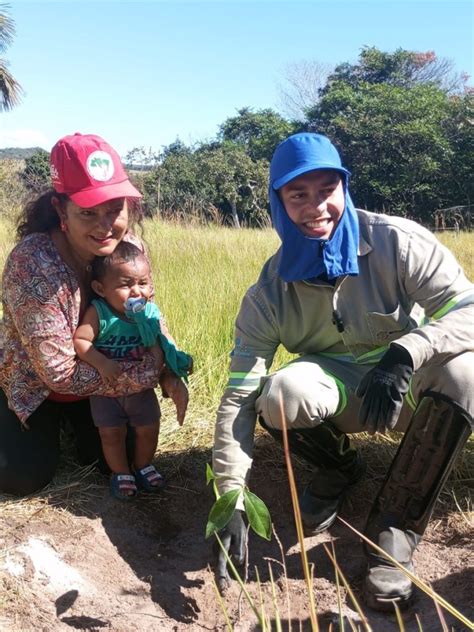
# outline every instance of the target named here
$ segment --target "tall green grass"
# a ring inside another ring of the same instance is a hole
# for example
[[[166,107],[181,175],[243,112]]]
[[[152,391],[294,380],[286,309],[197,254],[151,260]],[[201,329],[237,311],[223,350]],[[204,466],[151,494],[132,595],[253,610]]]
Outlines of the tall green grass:
[[[144,234],[152,264],[155,282],[156,300],[166,317],[170,330],[180,345],[194,356],[196,364],[196,373],[193,379],[194,394],[201,403],[212,408],[216,406],[227,381],[227,366],[233,342],[234,322],[243,296],[248,287],[257,280],[263,264],[278,248],[279,240],[273,229],[258,230],[229,228],[210,226],[186,226],[149,220],[144,225]],[[442,233],[439,239],[452,250],[470,278],[474,278],[474,263],[473,259],[474,233]],[[278,365],[289,358],[282,348],[274,361]]]
[[[227,381],[227,365],[233,342],[234,322],[243,296],[247,288],[256,281],[263,263],[278,247],[277,235],[271,230],[234,229],[221,227],[202,226],[192,227],[148,220],[145,224],[144,234],[154,274],[156,301],[165,315],[170,330],[179,345],[194,356],[196,372],[192,380],[193,393],[205,407],[215,408]]]
[[[155,285],[156,301],[166,318],[170,330],[180,347],[192,354],[195,360],[195,373],[191,379],[192,406],[211,412],[215,410],[227,381],[227,369],[233,342],[234,322],[244,293],[251,284],[256,282],[263,264],[278,248],[279,241],[274,229],[259,230],[176,224],[149,219],[144,222],[143,234],[151,261]],[[439,233],[440,240],[452,250],[470,278],[474,278],[474,233]],[[4,218],[0,220],[0,267],[2,271],[7,254],[14,245],[15,231],[11,220]],[[276,366],[289,358],[288,354],[281,349],[275,360]]]

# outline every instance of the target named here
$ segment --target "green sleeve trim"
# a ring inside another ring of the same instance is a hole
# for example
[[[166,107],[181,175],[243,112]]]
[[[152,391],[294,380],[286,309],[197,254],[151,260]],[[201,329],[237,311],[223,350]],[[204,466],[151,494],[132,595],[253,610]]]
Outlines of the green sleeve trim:
[[[243,372],[230,372],[229,376],[228,387],[238,388],[242,388],[253,391],[260,386],[261,375],[250,372],[249,373]]]
[[[345,362],[349,364],[377,364],[389,347],[387,346],[379,347],[356,358],[353,354],[343,353],[317,352],[323,357],[338,359],[338,361]]]
[[[384,345],[386,346],[379,347],[367,353],[363,354],[357,358],[357,364],[368,364],[377,363],[386,352],[388,349],[388,345]]]
[[[474,302],[474,297],[471,290],[468,290],[464,292],[451,299],[443,306],[433,314],[431,318],[436,320],[441,318],[449,312],[465,304],[469,304]],[[465,300],[470,298],[471,296],[471,300]]]

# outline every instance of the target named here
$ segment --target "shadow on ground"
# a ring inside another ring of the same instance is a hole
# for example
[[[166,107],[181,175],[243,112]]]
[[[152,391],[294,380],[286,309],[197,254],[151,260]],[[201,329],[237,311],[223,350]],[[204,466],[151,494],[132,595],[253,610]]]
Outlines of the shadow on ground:
[[[79,517],[100,521],[107,539],[137,579],[136,585],[129,581],[121,584],[121,576],[107,578],[110,583],[123,587],[116,608],[122,608],[121,600],[128,604],[141,599],[142,606],[149,598],[164,612],[163,623],[156,621],[140,629],[185,630],[224,630],[224,619],[212,587],[212,574],[206,569],[213,560],[212,543],[204,539],[207,516],[214,499],[211,487],[206,487],[205,466],[211,459],[211,449],[195,448],[182,451],[164,451],[157,457],[156,464],[169,481],[164,493],[143,495],[129,502],[120,502],[109,496],[107,477],[91,472],[74,481],[74,462],[70,454],[65,456],[58,477],[73,480],[75,491],[54,495],[54,504]],[[279,599],[285,602],[285,586],[290,586],[293,615],[287,617],[282,609],[283,629],[291,622],[296,630],[310,629],[300,552],[292,517],[292,507],[282,452],[270,438],[261,433],[256,443],[250,487],[269,506],[276,534],[269,543],[251,533],[247,568],[242,570],[254,595],[258,596],[256,567],[262,586],[268,591],[271,575],[279,591]],[[322,629],[337,629],[334,568],[322,544],[334,545],[337,559],[358,600],[365,568],[365,560],[358,536],[338,521],[330,531],[305,541],[308,560],[314,569],[314,587]],[[456,559],[467,555],[469,539],[466,532],[452,528],[437,528],[426,540],[417,555],[416,563],[422,577],[432,582],[432,587],[467,616],[472,615],[470,608],[473,579],[472,569],[462,568],[468,559]],[[341,516],[361,531],[372,502],[396,448],[396,443],[380,443],[358,439],[357,443],[369,464],[367,477],[353,489],[344,504]],[[55,603],[56,618],[63,624],[76,629],[114,628],[112,615],[107,619],[98,609],[74,609],[78,592],[73,590],[64,593]],[[432,602],[421,594],[414,610],[405,615],[407,631],[418,630],[415,616],[418,612],[426,631],[439,629],[431,622],[439,622]],[[235,582],[225,601],[236,630],[256,630],[253,613],[247,612],[248,626],[243,624],[238,591]],[[394,616],[369,614],[373,629],[387,632],[399,629]],[[451,495],[446,494],[437,507],[434,522],[442,521],[447,525],[446,513],[452,509]],[[295,459],[294,466],[300,488],[310,479],[311,470],[305,463]],[[345,595],[343,601],[347,616],[354,622],[358,621],[353,605]],[[448,485],[457,486],[457,499],[467,492],[454,474]],[[455,620],[447,617],[448,621],[456,631]],[[76,550],[83,545],[79,539]]]

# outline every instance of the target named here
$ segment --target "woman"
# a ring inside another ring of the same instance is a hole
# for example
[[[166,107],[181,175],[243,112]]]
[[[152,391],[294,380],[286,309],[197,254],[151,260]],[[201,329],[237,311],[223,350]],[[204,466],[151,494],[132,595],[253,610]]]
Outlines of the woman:
[[[63,138],[54,146],[51,155],[51,173],[53,188],[26,207],[18,227],[19,242],[8,257],[3,274],[3,352],[0,363],[0,492],[22,495],[38,490],[51,481],[59,460],[60,421],[68,419],[74,431],[81,463],[86,464],[102,458],[99,438],[91,418],[88,398],[92,394],[115,396],[137,392],[156,386],[162,369],[149,352],[141,362],[122,362],[123,373],[113,385],[106,385],[96,370],[76,357],[73,344],[73,334],[91,298],[90,282],[91,264],[94,257],[111,254],[123,238],[143,247],[139,240],[129,232],[129,227],[142,218],[137,200],[142,196],[130,182],[114,149],[98,136],[75,134]],[[159,382],[180,409],[186,408],[185,386],[172,374],[164,371]]]

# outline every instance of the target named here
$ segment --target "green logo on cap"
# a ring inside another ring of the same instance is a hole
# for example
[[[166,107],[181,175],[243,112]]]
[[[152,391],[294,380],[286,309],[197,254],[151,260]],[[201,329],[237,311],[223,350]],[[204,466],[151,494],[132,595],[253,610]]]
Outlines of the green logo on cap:
[[[93,179],[100,181],[107,181],[111,179],[114,173],[114,164],[111,156],[107,152],[101,151],[96,151],[89,155],[87,160],[86,167],[89,174]]]

